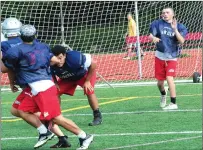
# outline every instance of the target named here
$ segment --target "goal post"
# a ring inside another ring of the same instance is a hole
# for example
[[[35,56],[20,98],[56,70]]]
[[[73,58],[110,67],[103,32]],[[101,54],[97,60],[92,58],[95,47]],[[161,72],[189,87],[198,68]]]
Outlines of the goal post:
[[[139,1],[137,2],[131,1],[51,1],[1,1],[1,21],[8,17],[16,17],[24,24],[31,24],[35,26],[37,30],[37,36],[38,40],[45,42],[51,46],[51,47],[56,44],[64,44],[70,48],[86,53],[91,53],[93,58],[97,63],[97,71],[109,84],[132,83],[137,83],[155,80],[154,75],[154,57],[155,45],[148,40],[150,22],[161,17],[160,15],[163,8],[168,7],[172,7],[176,14],[176,18],[188,28],[189,33],[186,38],[186,42],[182,46],[182,53],[181,57],[178,61],[176,79],[191,79],[194,72],[202,72],[202,44],[201,40],[202,36],[202,25],[201,21],[202,15],[202,1],[157,1],[153,2],[147,1]],[[125,39],[123,36],[127,31],[127,24],[128,26],[127,15],[130,11],[133,15],[139,31],[137,35],[140,47],[145,53],[144,59],[124,60],[123,58],[126,54],[125,43]],[[1,79],[2,84],[4,85],[8,84],[7,76],[4,74]],[[103,79],[98,76],[98,84],[105,83]]]

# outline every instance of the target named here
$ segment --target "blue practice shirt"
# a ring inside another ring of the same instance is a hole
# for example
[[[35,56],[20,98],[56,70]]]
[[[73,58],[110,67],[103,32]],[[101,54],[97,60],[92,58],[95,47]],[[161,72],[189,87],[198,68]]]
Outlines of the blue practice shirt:
[[[180,53],[180,49],[178,41],[175,35],[175,33],[171,26],[171,24],[161,19],[153,21],[151,25],[150,26],[150,32],[152,35],[161,39],[161,41],[156,44],[157,51],[164,53],[167,55],[171,55],[173,59],[174,58],[177,58]],[[181,35],[185,38],[188,32],[186,27],[183,24],[179,23],[177,24],[177,28]]]
[[[50,48],[45,44],[38,42],[33,42],[33,44],[25,44],[23,43],[17,46],[8,49],[5,55],[5,66],[15,71],[16,77],[16,81],[18,85],[25,85],[36,81],[45,80],[49,80],[51,79],[50,64],[50,59],[52,56],[50,52]]]
[[[71,80],[75,81],[80,79],[87,73],[88,69],[89,68],[85,67],[86,60],[86,56],[80,52],[76,51],[67,51],[66,54],[66,59],[64,65],[61,67],[57,67],[56,65],[52,66],[51,65],[51,70],[52,74],[58,76],[60,79]]]

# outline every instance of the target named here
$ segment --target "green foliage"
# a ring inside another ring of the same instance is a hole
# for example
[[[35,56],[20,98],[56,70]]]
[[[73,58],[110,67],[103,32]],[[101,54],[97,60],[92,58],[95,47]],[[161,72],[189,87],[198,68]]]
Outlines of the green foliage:
[[[183,58],[190,57],[190,55],[186,53],[181,53],[179,57],[179,58]]]

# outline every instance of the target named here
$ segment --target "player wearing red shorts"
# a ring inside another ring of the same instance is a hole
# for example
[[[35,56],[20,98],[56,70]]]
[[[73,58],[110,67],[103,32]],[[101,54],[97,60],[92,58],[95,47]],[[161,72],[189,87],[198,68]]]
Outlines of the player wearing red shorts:
[[[180,53],[180,49],[179,44],[183,44],[185,40],[185,37],[187,33],[187,29],[186,28],[183,24],[177,23],[176,19],[174,17],[174,10],[171,8],[166,8],[162,10],[162,19],[157,20],[153,21],[150,27],[150,37],[153,42],[156,43],[155,62],[155,76],[157,80],[158,80],[157,85],[160,91],[161,95],[160,107],[161,107],[165,110],[167,110],[178,109],[178,105],[176,103],[176,93],[174,81],[175,73],[176,72],[177,58],[178,57]],[[167,80],[170,92],[171,102],[167,107],[166,105],[166,98],[167,92],[164,87],[164,80]]]
[[[59,87],[58,94],[60,96],[63,94],[67,94],[73,96],[76,89],[78,85],[82,87],[84,91],[84,94],[87,95],[88,100],[91,107],[93,111],[94,118],[92,122],[88,124],[91,126],[98,125],[102,123],[102,117],[101,113],[99,109],[98,101],[94,91],[94,87],[96,80],[96,65],[92,59],[90,54],[83,54],[77,51],[66,51],[66,48],[62,46],[58,45],[57,45],[52,49],[52,53],[61,61],[58,64],[51,66],[51,70],[55,80],[56,75],[59,79],[56,84],[58,84]]]
[[[1,46],[2,58],[4,61],[4,57],[8,49],[15,46],[19,45],[23,42],[20,37],[20,28],[22,25],[22,24],[18,19],[14,18],[7,18],[3,21],[2,26],[2,36],[1,41],[3,37],[6,37],[6,40],[4,40],[1,42]],[[33,105],[32,96],[31,98],[32,94],[30,92],[29,88],[21,87],[23,88],[23,90],[16,99],[12,106],[11,110],[11,114],[17,117],[21,117],[19,113],[19,110],[21,110],[21,114],[28,109],[29,109],[29,107]],[[53,125],[55,126],[52,126],[51,131],[57,135],[59,139],[59,142],[53,146],[50,147],[52,148],[60,148],[69,147],[71,146],[69,142],[67,140],[68,137],[64,135],[60,129],[57,125]],[[11,70],[5,67],[1,59],[1,69],[2,73],[7,73],[10,75],[14,75],[15,73]],[[47,131],[47,129],[45,129],[44,125],[41,124],[41,126],[37,128],[40,134],[46,133]],[[15,92],[19,90],[17,89],[11,81],[10,84],[12,91]],[[32,124],[32,122],[28,122],[31,124]],[[37,40],[34,41],[37,42]],[[32,125],[35,126],[37,125]]]
[[[57,90],[54,84],[51,79],[50,66],[49,68],[51,58],[50,51],[49,47],[45,44],[38,42],[33,42],[35,38],[36,30],[34,26],[30,25],[23,25],[20,30],[21,34],[21,38],[23,41],[23,43],[8,50],[5,56],[5,66],[9,68],[14,70],[15,74],[15,80],[18,85],[23,85],[29,87],[27,92],[32,95],[32,99],[34,103],[29,103],[29,107],[24,107],[20,106],[26,113],[21,114],[21,111],[19,111],[21,117],[26,121],[30,122],[29,117],[26,116],[35,116],[35,118],[32,118],[32,121],[37,123],[40,122],[37,116],[36,116],[31,113],[37,112],[41,112],[40,116],[40,120],[45,121],[49,121],[61,126],[79,137],[80,145],[79,149],[87,149],[92,141],[94,136],[87,134],[82,130],[73,122],[71,120],[67,119],[62,116],[59,102],[57,94]],[[45,144],[47,140],[52,139],[53,135],[48,129],[47,132],[39,135],[38,143],[33,148],[37,148]],[[38,128],[38,125],[34,126]],[[31,92],[28,91],[31,90]]]
[[[127,51],[127,55],[122,59],[131,59],[132,57],[132,52],[133,46],[136,51],[136,57],[138,57],[138,45],[136,37],[136,23],[133,18],[131,13],[130,12],[127,16],[128,22],[128,32],[126,37]],[[141,53],[141,57],[145,56],[144,55],[143,51],[141,50],[140,49]]]

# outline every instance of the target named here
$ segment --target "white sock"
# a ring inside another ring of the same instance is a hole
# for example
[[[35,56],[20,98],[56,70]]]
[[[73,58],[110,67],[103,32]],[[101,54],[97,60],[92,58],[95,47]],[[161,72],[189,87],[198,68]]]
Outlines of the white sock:
[[[82,129],[81,131],[77,136],[82,139],[86,138],[86,134]]]
[[[37,129],[40,134],[44,134],[47,133],[47,128],[42,124],[41,126],[37,128]]]

